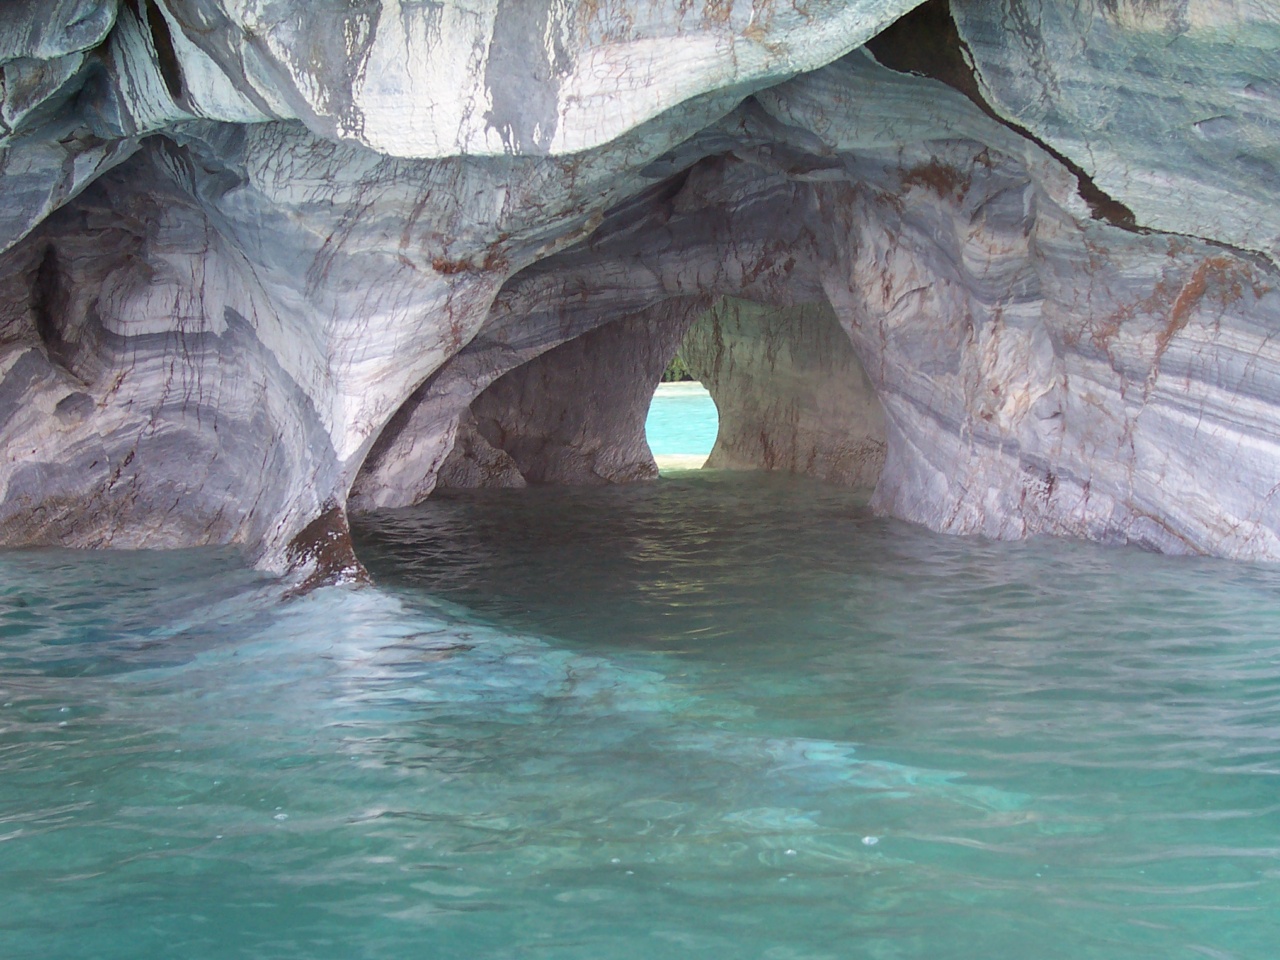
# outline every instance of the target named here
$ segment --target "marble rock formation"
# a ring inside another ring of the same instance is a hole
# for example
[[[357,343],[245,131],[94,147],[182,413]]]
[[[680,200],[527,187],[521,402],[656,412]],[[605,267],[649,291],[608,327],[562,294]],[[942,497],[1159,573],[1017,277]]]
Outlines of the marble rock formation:
[[[1015,537],[1044,532],[1251,559],[1280,559],[1280,364],[1277,259],[1280,254],[1280,16],[1264,5],[1175,0],[912,0],[774,0],[414,3],[403,0],[15,0],[0,10],[0,543],[144,547],[240,543],[255,564],[317,582],[359,575],[346,530],[346,512],[421,501],[438,483],[634,480],[652,469],[638,427],[649,388],[685,327],[714,331],[730,301],[735,317],[704,350],[736,359],[713,380],[722,408],[741,412],[721,456],[875,485],[875,509],[945,531]]]
[[[542,354],[505,374],[485,389],[471,405],[466,418],[470,427],[466,444],[456,445],[442,466],[437,484],[448,487],[519,486],[525,483],[588,485],[657,479],[658,472],[645,435],[645,417],[655,389],[687,329],[691,318],[665,311],[655,319],[642,314],[610,322]]]
[[[884,411],[844,329],[826,302],[779,309],[727,298],[699,318],[686,337],[681,353],[690,372],[708,387],[719,412],[718,437],[705,465],[709,468],[762,469],[793,473],[870,490],[876,486],[885,459]]]

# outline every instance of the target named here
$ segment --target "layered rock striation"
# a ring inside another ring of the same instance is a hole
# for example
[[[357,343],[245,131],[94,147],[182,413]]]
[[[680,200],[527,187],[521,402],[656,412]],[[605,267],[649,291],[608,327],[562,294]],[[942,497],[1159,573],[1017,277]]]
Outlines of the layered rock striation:
[[[345,532],[346,511],[416,503],[444,476],[452,483],[619,481],[652,475],[639,426],[652,382],[692,323],[703,355],[737,358],[707,373],[731,417],[721,457],[875,485],[875,509],[945,531],[1007,537],[1052,533],[1250,559],[1279,559],[1280,365],[1274,85],[1280,82],[1280,21],[1262,7],[1194,3],[930,2],[886,30],[911,2],[455,4],[61,0],[0,11],[0,171],[0,541],[152,547],[240,542],[257,564],[324,582],[358,572]]]
[[[522,486],[528,484],[595,485],[657,479],[658,471],[645,435],[645,420],[652,395],[693,318],[687,311],[662,310],[651,316],[644,312],[605,324],[540,355],[500,377],[475,399],[460,422],[464,433],[441,468],[437,483],[448,487]]]

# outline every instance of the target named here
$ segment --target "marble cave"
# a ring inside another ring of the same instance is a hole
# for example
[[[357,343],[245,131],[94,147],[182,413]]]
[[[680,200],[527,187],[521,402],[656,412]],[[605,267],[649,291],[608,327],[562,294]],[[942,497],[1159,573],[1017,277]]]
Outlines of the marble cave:
[[[401,960],[846,960],[1135,960],[1272,960],[1280,943],[1275,794],[1280,719],[1280,2],[1265,0],[5,0],[0,6],[0,955],[48,960]],[[713,400],[719,431],[704,470],[661,470],[646,424],[660,379],[678,363]]]
[[[729,446],[734,464],[795,471],[874,488],[874,510],[943,532],[1013,538],[1044,533],[1249,560],[1280,560],[1280,345],[1278,155],[1280,14],[1270,5],[1166,0],[746,3],[440,3],[261,0],[22,0],[0,17],[3,82],[0,230],[0,542],[138,548],[239,544],[259,567],[329,580],[359,575],[346,532],[350,513],[423,500],[445,470],[471,484],[501,483],[504,472],[556,483],[617,482],[653,476],[633,413],[688,329],[718,404],[736,410],[748,367],[755,418]],[[832,397],[798,439],[783,412],[798,392]],[[553,439],[544,421],[567,413],[581,421]],[[779,343],[787,345],[789,376],[770,375]],[[716,364],[731,337],[736,374]]]

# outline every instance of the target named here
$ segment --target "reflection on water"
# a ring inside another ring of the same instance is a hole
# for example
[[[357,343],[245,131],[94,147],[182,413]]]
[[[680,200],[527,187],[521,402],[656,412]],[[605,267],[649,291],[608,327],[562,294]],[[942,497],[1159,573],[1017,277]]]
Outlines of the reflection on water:
[[[358,537],[379,589],[325,591],[286,604],[225,554],[0,554],[0,955],[58,957],[518,958],[799,957],[1268,958],[1280,940],[1280,570],[1048,541],[1008,544],[944,537],[872,517],[843,491],[798,480],[702,472],[626,489],[470,492],[369,518]]]

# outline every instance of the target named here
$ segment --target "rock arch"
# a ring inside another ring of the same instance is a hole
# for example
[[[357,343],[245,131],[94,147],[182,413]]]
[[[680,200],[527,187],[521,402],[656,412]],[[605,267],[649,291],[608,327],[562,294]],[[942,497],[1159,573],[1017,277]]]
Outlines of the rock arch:
[[[930,3],[925,15],[945,14],[970,75],[923,76],[920,61],[875,58],[862,46],[912,3],[775,4],[732,4],[721,19],[681,9],[603,30],[601,5],[530,7],[544,31],[502,31],[503,57],[457,61],[458,50],[490,50],[500,3],[481,4],[468,22],[435,23],[432,5],[383,19],[377,1],[344,12],[340,29],[281,4],[279,21],[254,21],[216,0],[91,3],[15,4],[0,14],[2,215],[0,219],[0,537],[5,544],[160,546],[237,542],[265,569],[342,576],[350,553],[318,547],[345,537],[345,510],[412,501],[429,491],[464,413],[490,382],[604,324],[678,325],[728,297],[781,312],[829,305],[883,407],[885,455],[873,502],[877,510],[942,530],[1007,537],[1055,533],[1242,558],[1280,559],[1274,464],[1280,463],[1276,183],[1271,131],[1280,115],[1267,57],[1280,28],[1251,9],[1180,14],[1178,5],[1073,4],[1060,0]],[[514,63],[543,63],[538,118],[505,118],[524,82]],[[436,98],[395,99],[455,66],[460,80]],[[389,66],[389,51],[411,51],[402,77]],[[688,73],[658,68],[699,50]],[[1176,41],[1179,58],[1148,56]]]

